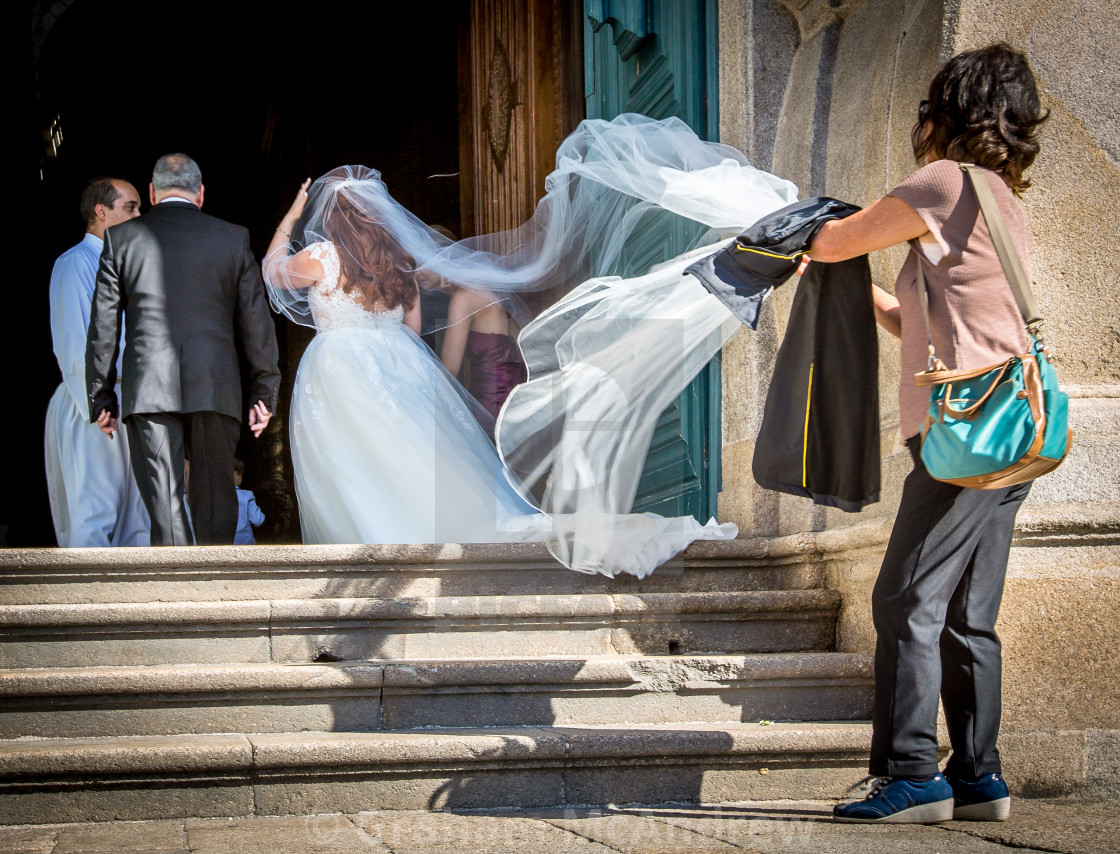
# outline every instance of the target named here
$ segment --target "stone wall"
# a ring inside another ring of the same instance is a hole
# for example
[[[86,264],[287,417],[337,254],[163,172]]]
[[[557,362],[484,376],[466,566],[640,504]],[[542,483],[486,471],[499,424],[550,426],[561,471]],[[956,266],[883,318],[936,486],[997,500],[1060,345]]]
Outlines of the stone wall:
[[[1120,670],[1112,653],[1120,644],[1120,438],[1120,244],[1114,238],[1120,205],[1120,23],[1113,0],[720,0],[720,139],[744,150],[755,164],[796,182],[805,197],[822,193],[865,205],[880,197],[915,168],[908,139],[916,109],[938,64],[957,52],[1003,39],[1028,53],[1051,115],[1024,202],[1034,229],[1036,293],[1063,382],[1071,393],[1075,445],[1062,469],[1038,481],[1020,517],[1001,617],[1006,659],[1004,727],[1001,742],[1013,785],[1026,794],[1064,792],[1115,778],[1120,762]],[[883,500],[857,516],[815,507],[805,500],[762,490],[753,483],[750,464],[770,371],[794,293],[790,286],[777,291],[764,310],[757,333],[742,332],[724,353],[724,483],[720,517],[739,524],[744,536],[770,536],[855,526],[846,546],[827,559],[829,578],[846,599],[837,641],[841,649],[868,651],[874,643],[868,600],[909,460],[897,436],[898,342],[880,331]],[[875,282],[889,289],[905,252],[897,248],[872,256]]]

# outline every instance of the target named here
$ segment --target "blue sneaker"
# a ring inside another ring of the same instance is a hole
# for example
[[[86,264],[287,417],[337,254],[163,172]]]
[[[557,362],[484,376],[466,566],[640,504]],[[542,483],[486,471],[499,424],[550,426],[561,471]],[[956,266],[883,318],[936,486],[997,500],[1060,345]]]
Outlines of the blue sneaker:
[[[869,794],[861,800],[836,805],[833,809],[833,817],[836,821],[854,823],[917,823],[924,824],[948,821],[954,817],[953,790],[943,774],[937,773],[929,781],[917,782],[905,778],[869,777],[857,785],[862,788],[870,786]]]
[[[954,777],[947,777],[952,789],[954,797],[953,819],[958,820],[989,821],[1005,821],[1009,817],[1011,801],[1007,785],[999,773],[991,773],[972,781]]]

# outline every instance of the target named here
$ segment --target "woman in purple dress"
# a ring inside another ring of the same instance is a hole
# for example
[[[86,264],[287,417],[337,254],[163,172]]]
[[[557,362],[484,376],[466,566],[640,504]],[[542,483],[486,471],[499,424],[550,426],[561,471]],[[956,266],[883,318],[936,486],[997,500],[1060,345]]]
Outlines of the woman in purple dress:
[[[473,397],[495,418],[514,387],[526,380],[526,367],[516,340],[519,328],[496,295],[480,291],[461,289],[455,291],[449,303],[447,325],[441,350],[441,360],[449,372],[460,377]]]

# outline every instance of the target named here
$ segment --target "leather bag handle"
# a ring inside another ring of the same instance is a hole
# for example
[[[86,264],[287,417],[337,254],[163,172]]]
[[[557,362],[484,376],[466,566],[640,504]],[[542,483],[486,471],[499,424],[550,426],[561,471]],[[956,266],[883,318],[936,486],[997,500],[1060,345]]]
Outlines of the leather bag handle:
[[[1000,370],[983,395],[970,406],[959,410],[952,407],[950,403],[953,385],[951,381],[945,384],[945,390],[940,403],[940,412],[950,414],[953,418],[970,420],[987,399],[991,396],[1002,380],[1010,362],[1005,362],[1000,366]]]
[[[1007,362],[1002,362],[991,365],[972,369],[945,369],[915,374],[916,384],[921,387],[929,387],[959,380],[974,379],[992,371],[1000,369]]]

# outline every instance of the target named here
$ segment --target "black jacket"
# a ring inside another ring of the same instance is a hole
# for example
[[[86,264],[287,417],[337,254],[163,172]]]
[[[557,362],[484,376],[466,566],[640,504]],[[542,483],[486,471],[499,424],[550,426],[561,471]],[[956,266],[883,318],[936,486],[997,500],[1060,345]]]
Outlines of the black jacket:
[[[757,328],[758,313],[763,302],[773,289],[784,283],[796,270],[819,228],[828,220],[847,217],[860,208],[828,197],[817,198],[796,202],[758,221],[726,248],[693,264],[686,271],[694,275],[744,323],[753,330]]]
[[[250,404],[260,399],[273,412],[279,387],[278,349],[259,266],[249,247],[249,231],[203,213],[195,205],[176,202],[159,203],[143,216],[107,230],[91,308],[86,357],[86,374],[91,420],[104,408],[116,416],[115,368],[122,310],[125,314],[126,335],[121,407],[124,415],[139,413],[217,412],[240,420]],[[235,332],[239,333],[251,380],[249,402],[243,401]]]
[[[811,262],[801,277],[771,379],[753,460],[754,479],[765,488],[812,498],[814,502],[852,512],[879,500],[880,466],[878,347],[867,255],[836,263]],[[859,209],[827,197],[795,203],[758,222],[725,249],[688,269],[753,330],[763,298],[794,274],[818,229],[828,220],[848,216]]]

